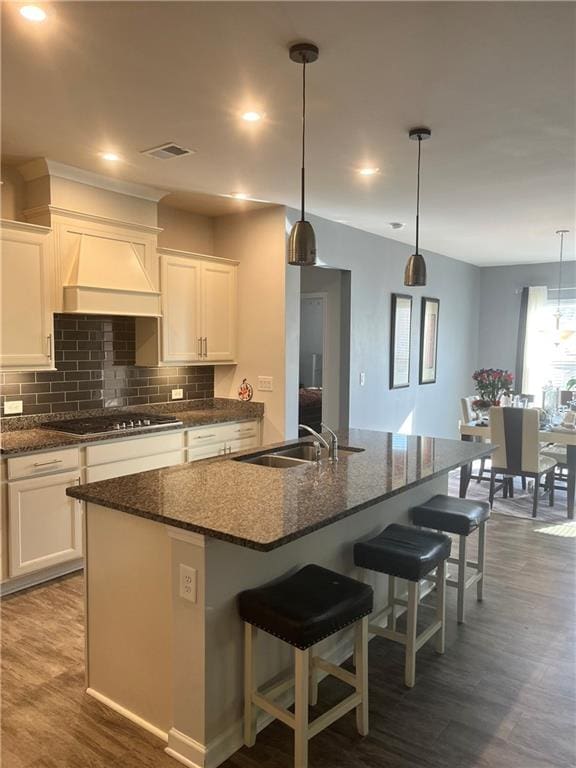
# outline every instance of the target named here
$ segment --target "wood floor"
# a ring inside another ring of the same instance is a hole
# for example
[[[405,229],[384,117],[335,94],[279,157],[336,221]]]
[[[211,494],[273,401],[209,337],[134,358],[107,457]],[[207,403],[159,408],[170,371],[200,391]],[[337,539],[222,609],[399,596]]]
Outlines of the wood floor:
[[[449,589],[447,648],[444,658],[425,647],[418,655],[416,687],[410,692],[402,686],[401,648],[379,638],[370,642],[370,734],[365,740],[356,735],[352,713],[310,741],[310,768],[572,768],[576,763],[575,724],[576,702],[576,539],[540,531],[551,524],[495,515],[491,523],[488,541],[488,572],[485,602],[477,605],[470,594],[468,623],[458,628],[455,623],[455,592]],[[2,768],[175,768],[178,764],[164,754],[161,742],[83,694],[82,577],[75,576],[2,600]],[[288,728],[275,722],[260,735],[254,748],[241,750],[224,764],[224,768],[292,768],[292,739]],[[320,686],[321,709],[331,705],[345,689],[338,681],[326,680]],[[564,534],[575,531],[569,526],[562,526]]]

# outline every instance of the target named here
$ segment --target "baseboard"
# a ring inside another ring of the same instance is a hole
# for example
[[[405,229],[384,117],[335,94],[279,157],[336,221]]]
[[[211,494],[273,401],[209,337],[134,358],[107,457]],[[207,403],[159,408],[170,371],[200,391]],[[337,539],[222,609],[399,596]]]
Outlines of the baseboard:
[[[175,728],[171,728],[168,734],[168,745],[165,749],[166,753],[188,768],[206,768],[206,757],[207,751],[205,746]]]
[[[2,597],[46,582],[54,579],[83,569],[84,565],[83,560],[75,560],[40,571],[8,579],[0,584],[0,597]]]
[[[168,733],[142,718],[136,714],[92,688],[87,688],[85,693],[111,709],[157,737],[165,742],[168,742]]]

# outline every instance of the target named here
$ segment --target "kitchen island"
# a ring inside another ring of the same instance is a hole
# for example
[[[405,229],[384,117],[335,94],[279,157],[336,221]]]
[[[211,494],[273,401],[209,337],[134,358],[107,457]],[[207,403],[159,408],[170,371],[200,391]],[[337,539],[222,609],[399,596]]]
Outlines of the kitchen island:
[[[266,582],[310,561],[358,578],[352,559],[352,543],[371,536],[393,521],[408,521],[408,509],[437,493],[446,492],[448,472],[492,451],[491,445],[359,430],[340,433],[340,461],[296,464],[282,469],[245,460],[283,447],[274,446],[247,454],[136,474],[68,489],[68,495],[86,502],[85,531],[86,558],[87,692],[169,742],[166,751],[186,765],[207,768],[218,765],[242,745],[242,627],[236,611],[237,592]],[[290,664],[289,648],[260,632],[258,673],[264,681],[284,671]],[[321,654],[338,665],[351,653],[351,634],[346,631],[322,643]],[[385,601],[386,577],[371,573],[377,607]]]

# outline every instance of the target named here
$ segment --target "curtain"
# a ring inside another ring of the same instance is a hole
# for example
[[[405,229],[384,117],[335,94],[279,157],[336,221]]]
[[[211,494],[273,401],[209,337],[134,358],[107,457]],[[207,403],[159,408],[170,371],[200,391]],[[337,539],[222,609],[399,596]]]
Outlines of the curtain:
[[[546,286],[531,286],[528,290],[526,309],[521,389],[523,394],[533,395],[535,405],[540,405],[542,391],[547,382],[547,378],[551,361],[550,329],[548,327],[547,298],[548,290]]]

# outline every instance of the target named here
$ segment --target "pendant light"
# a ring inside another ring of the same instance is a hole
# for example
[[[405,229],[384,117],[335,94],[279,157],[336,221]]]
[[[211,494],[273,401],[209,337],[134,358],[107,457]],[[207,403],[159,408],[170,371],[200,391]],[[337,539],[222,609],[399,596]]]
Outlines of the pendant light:
[[[564,235],[569,233],[569,230],[557,230],[555,234],[560,235],[560,254],[558,276],[557,302],[557,306],[555,314],[556,326],[556,330],[557,334],[555,343],[557,347],[560,342],[560,324],[561,314],[560,307],[562,284],[563,251]]]
[[[301,179],[301,219],[294,224],[290,233],[288,244],[288,263],[297,266],[314,266],[316,262],[316,245],[315,234],[312,226],[305,218],[305,149],[306,127],[306,65],[318,60],[319,50],[316,45],[309,43],[299,43],[291,46],[289,50],[290,59],[295,62],[301,64],[303,68],[302,91],[302,156]]]
[[[409,139],[418,141],[417,191],[416,206],[416,235],[415,252],[409,259],[405,269],[404,284],[410,287],[426,285],[426,265],[423,257],[419,252],[419,218],[420,196],[420,178],[421,156],[421,141],[431,138],[431,133],[430,129],[424,127],[420,127],[409,130]]]

